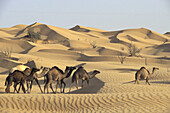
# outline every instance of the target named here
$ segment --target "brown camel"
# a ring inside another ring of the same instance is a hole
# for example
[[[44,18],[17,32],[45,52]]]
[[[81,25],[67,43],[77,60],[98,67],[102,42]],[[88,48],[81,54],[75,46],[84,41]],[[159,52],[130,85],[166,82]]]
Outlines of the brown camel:
[[[156,73],[154,72],[160,69],[158,68],[153,67],[152,73],[149,72],[145,67],[141,67],[140,70],[137,71],[135,75],[135,85],[136,83],[139,84],[139,79],[143,79],[146,80],[146,84],[147,82],[150,86],[150,84],[148,80]]]
[[[46,67],[42,67],[42,65],[39,72],[38,70],[35,74],[35,77],[38,78],[44,77],[48,72],[50,68]]]
[[[64,79],[69,77],[74,69],[77,69],[74,67],[68,67],[67,65],[64,73],[61,69],[57,68],[59,67],[54,66],[54,68],[53,66],[45,76],[46,78],[46,82],[44,88],[44,94],[47,87],[47,93],[49,93],[48,88],[49,85],[50,87],[53,92],[54,93],[55,93],[52,87],[52,83],[53,81],[57,81],[56,90],[57,92],[57,87],[58,83],[60,87],[60,92],[62,92],[62,84],[64,84],[63,92],[64,94],[65,87],[66,85],[64,81],[63,82]]]
[[[24,85],[25,81],[33,80],[34,76],[33,78],[34,73],[38,71],[38,69],[34,68],[31,70],[31,73],[28,77],[25,73],[24,75],[24,72],[17,70],[15,70],[12,74],[11,72],[7,78],[6,77],[5,85],[7,85],[7,88],[5,89],[6,93],[10,93],[10,87],[12,84],[13,81],[14,83],[14,92],[16,90],[17,91],[18,94],[21,86],[22,86],[22,89],[24,93],[26,93]],[[18,90],[18,92],[16,89],[16,87],[20,82],[20,86]],[[29,68],[26,68],[26,70],[29,70]]]
[[[80,78],[82,81],[82,87],[83,89],[83,84],[85,80],[86,80],[89,87],[89,79],[93,78],[96,74],[101,73],[99,72],[100,71],[94,70],[92,74],[88,74],[86,70],[82,67],[82,66],[78,68],[74,73],[72,77],[72,80],[70,86],[69,93],[71,91],[72,85],[75,80],[76,82],[76,86],[78,90],[78,83]]]

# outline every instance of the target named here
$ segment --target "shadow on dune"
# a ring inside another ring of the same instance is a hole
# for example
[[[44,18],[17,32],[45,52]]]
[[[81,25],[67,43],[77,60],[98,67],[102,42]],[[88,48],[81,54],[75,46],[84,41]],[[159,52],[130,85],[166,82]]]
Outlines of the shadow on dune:
[[[137,69],[125,68],[117,68],[115,69],[108,69],[111,70],[117,70],[121,72],[119,73],[127,73],[135,71],[137,71]]]
[[[135,80],[132,81],[126,82],[122,83],[124,84],[135,83]]]
[[[5,72],[1,72],[0,74],[7,74],[8,76],[9,72],[10,71],[3,71]]]
[[[170,81],[152,81],[149,83],[161,84],[170,84]]]
[[[5,94],[5,90],[4,92],[2,91],[0,91],[0,94]]]

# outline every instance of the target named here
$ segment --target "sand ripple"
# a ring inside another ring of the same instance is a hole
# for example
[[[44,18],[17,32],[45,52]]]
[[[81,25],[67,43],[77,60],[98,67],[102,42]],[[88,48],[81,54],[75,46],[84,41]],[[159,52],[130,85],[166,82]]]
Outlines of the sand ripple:
[[[139,93],[125,93],[103,94],[76,94],[78,95],[72,94],[66,94],[64,95],[60,94],[36,95],[38,94],[26,95],[22,94],[18,95],[14,94],[8,95],[2,95],[0,98],[0,112],[11,112],[14,110],[18,112],[23,112],[21,111],[28,112],[34,111],[43,112],[90,112],[94,111],[99,112],[130,112],[167,112],[169,111],[170,99],[170,95],[164,92],[153,93],[141,92]]]

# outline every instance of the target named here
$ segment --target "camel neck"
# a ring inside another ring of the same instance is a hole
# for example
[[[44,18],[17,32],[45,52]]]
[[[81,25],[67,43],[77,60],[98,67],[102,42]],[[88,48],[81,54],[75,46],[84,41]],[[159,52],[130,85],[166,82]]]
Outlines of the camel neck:
[[[89,76],[89,80],[90,79],[94,77],[97,73],[92,72],[94,73],[90,74],[89,74],[88,78]]]
[[[70,70],[64,73],[64,77],[62,78],[67,78],[71,75],[72,71]]]
[[[153,69],[151,74],[150,75],[151,78],[155,73],[155,70]]]
[[[30,76],[34,76],[33,75],[35,72],[32,68],[31,74],[30,72]]]

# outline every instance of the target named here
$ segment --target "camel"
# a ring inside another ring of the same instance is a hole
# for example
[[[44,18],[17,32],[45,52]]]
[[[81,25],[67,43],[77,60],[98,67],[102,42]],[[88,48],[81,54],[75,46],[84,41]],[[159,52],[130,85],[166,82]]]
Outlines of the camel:
[[[34,73],[38,71],[38,69],[34,68],[31,70],[31,74],[28,76],[24,74],[24,72],[17,70],[15,70],[12,74],[11,72],[7,78],[6,77],[5,85],[7,85],[7,88],[5,89],[6,93],[10,93],[10,87],[12,84],[13,81],[15,85],[14,86],[14,92],[15,90],[17,91],[17,93],[19,93],[20,88],[22,85],[22,89],[24,93],[26,93],[24,85],[25,81],[32,80]],[[19,84],[20,82],[20,86],[18,90],[18,91],[16,89],[16,88],[17,84]],[[26,71],[30,69],[28,68],[25,69]]]
[[[49,85],[50,87],[53,92],[54,93],[55,93],[52,87],[52,82],[56,80],[57,81],[56,88],[56,92],[57,90],[57,86],[59,83],[60,89],[61,94],[62,92],[62,84],[64,84],[63,91],[64,94],[65,87],[66,85],[64,81],[63,82],[64,79],[69,77],[74,69],[77,69],[74,67],[68,67],[67,65],[64,73],[61,69],[57,68],[59,67],[54,66],[54,68],[53,66],[45,76],[46,78],[46,82],[44,88],[44,94],[47,87],[47,93],[49,93],[48,88]]]
[[[46,67],[42,67],[41,65],[40,71],[38,71],[35,73],[35,77],[38,78],[44,77],[46,75],[50,68]]]
[[[40,70],[36,72],[35,72],[33,76],[29,76],[31,77],[27,80],[27,91],[30,92],[31,92],[33,80],[35,79],[35,80],[38,85],[40,89],[41,93],[43,93],[43,92],[37,78],[44,77],[42,76],[46,75],[49,70],[49,68],[41,66]],[[30,82],[31,82],[31,83],[30,84]],[[30,89],[30,90],[29,91],[29,89]]]
[[[76,82],[76,87],[78,90],[78,83],[80,78],[82,81],[82,87],[83,89],[83,84],[86,79],[88,85],[89,87],[89,79],[93,78],[96,74],[101,73],[99,71],[95,70],[94,70],[92,74],[88,74],[86,70],[85,71],[84,66],[83,68],[82,66],[78,68],[74,73],[72,77],[72,80],[70,86],[69,93],[71,91],[72,85],[74,82],[75,80]]]
[[[16,70],[23,71],[27,68],[31,69],[29,68],[31,67],[26,66],[21,64],[22,65],[17,65],[17,66],[12,68],[11,70],[10,68],[10,73],[12,73]]]
[[[143,79],[146,80],[146,84],[147,82],[150,86],[150,84],[148,80],[155,74],[155,71],[159,70],[159,68],[153,67],[152,73],[149,72],[145,67],[141,67],[140,70],[137,71],[135,75],[135,85],[136,83],[139,84],[139,79]]]

